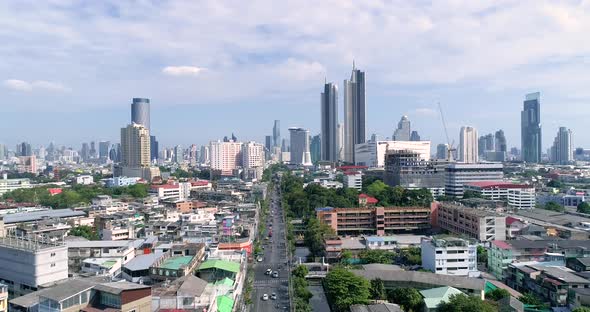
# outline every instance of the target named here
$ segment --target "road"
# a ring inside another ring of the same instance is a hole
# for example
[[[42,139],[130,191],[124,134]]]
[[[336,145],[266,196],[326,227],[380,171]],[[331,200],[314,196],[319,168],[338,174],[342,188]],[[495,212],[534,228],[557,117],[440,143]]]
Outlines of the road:
[[[265,233],[258,233],[263,242],[264,250],[263,262],[259,262],[255,258],[254,273],[254,286],[253,311],[289,311],[288,276],[289,272],[287,258],[287,249],[285,232],[286,228],[284,223],[283,214],[280,204],[280,198],[278,192],[278,185],[271,192],[270,210],[266,220],[260,220],[267,223]],[[262,301],[262,297],[265,293],[270,297],[273,292],[277,295],[277,300]],[[265,274],[265,273],[268,268],[279,273],[278,279]],[[272,231],[272,237],[268,240],[264,239],[268,234],[269,229]]]

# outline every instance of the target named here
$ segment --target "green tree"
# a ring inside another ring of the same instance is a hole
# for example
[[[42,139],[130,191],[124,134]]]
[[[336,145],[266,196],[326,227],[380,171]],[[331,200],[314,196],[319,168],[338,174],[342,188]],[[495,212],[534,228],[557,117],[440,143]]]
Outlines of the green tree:
[[[583,306],[581,307],[575,308],[575,309],[571,311],[573,312],[590,312],[590,308],[588,307]]]
[[[422,264],[421,255],[421,249],[417,247],[408,247],[410,248],[403,249],[401,252],[401,256],[404,262],[409,265],[420,265]]]
[[[452,295],[448,302],[441,302],[438,307],[437,312],[471,312],[475,311],[480,312],[494,312],[498,310],[497,307],[490,303],[482,300],[480,298],[473,296],[469,296],[462,294]]]
[[[81,225],[73,228],[69,230],[69,235],[83,237],[89,240],[99,240],[99,237],[96,231],[93,227],[85,225]]]
[[[413,288],[396,288],[389,292],[387,295],[388,300],[399,305],[406,312],[418,312],[422,310],[423,300],[422,296],[417,289]]]
[[[349,250],[343,250],[341,254],[340,261],[343,263],[348,263],[353,256],[352,252]]]
[[[301,278],[305,278],[309,272],[308,268],[306,266],[302,265],[298,265],[292,272],[292,276]]]
[[[487,265],[488,259],[487,250],[485,247],[481,246],[477,246],[477,259],[478,263],[485,264],[487,268]]]
[[[463,196],[464,199],[475,198],[482,198],[482,197],[481,193],[471,190],[465,190]]]
[[[395,255],[394,253],[389,251],[383,250],[373,250],[367,249],[359,253],[359,259],[360,259],[365,263],[373,263],[390,264],[393,262],[393,258]]]
[[[389,186],[382,181],[380,180],[376,180],[366,188],[366,193],[371,196],[374,197],[382,197],[389,187]]]
[[[387,295],[383,280],[382,280],[378,278],[377,279],[371,280],[370,283],[370,288],[371,298],[377,300],[385,300],[387,296]]]
[[[581,202],[577,207],[577,212],[583,213],[587,213],[586,214],[590,213],[590,204],[586,202]]]
[[[500,300],[504,298],[510,297],[510,293],[505,289],[499,288],[497,288],[489,292],[485,295],[487,300],[488,299],[491,300],[496,301]]]
[[[547,183],[548,188],[549,187],[557,188],[561,188],[563,187],[563,183],[557,180],[552,180]]]
[[[313,217],[308,220],[304,238],[305,245],[308,247],[310,251],[313,256],[321,256],[324,251],[323,241],[323,237],[320,223],[318,219]]]
[[[324,287],[328,298],[331,304],[332,311],[337,312],[342,312],[349,311],[349,307],[354,304],[368,304],[370,296],[369,288],[370,286],[368,281],[361,277],[355,275],[351,272],[341,267],[336,267],[329,272],[324,280]]]
[[[524,304],[536,306],[540,306],[543,305],[543,302],[534,294],[530,292],[524,294],[518,299]]]
[[[557,203],[552,201],[547,203],[543,206],[543,209],[553,211],[560,212],[564,212],[565,210],[565,208],[561,205],[560,205]]]

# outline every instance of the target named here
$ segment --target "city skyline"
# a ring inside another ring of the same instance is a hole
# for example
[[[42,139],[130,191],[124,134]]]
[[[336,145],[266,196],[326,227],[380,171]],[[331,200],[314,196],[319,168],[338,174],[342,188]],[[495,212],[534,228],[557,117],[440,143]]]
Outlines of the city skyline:
[[[270,119],[283,121],[283,131],[292,126],[306,127],[312,135],[319,133],[317,87],[326,75],[339,80],[346,77],[353,59],[370,77],[367,83],[367,138],[373,133],[389,137],[399,116],[408,115],[421,137],[436,143],[445,142],[435,103],[441,102],[447,115],[449,131],[456,140],[461,124],[471,124],[485,134],[503,128],[509,147],[520,147],[520,114],[523,94],[539,91],[544,95],[541,116],[545,133],[554,133],[562,126],[582,134],[585,119],[590,113],[586,104],[590,95],[585,89],[587,65],[584,59],[590,49],[571,39],[587,33],[589,9],[585,4],[553,4],[548,2],[533,8],[519,2],[513,5],[470,3],[419,5],[372,4],[361,7],[330,7],[335,19],[314,18],[325,9],[323,4],[283,11],[283,17],[220,3],[203,7],[207,20],[193,21],[190,4],[142,4],[103,3],[60,5],[36,3],[7,2],[0,4],[2,19],[7,24],[2,35],[8,46],[0,55],[5,62],[0,69],[0,92],[6,105],[0,106],[0,112],[4,117],[0,133],[20,129],[18,136],[0,137],[1,143],[11,146],[26,140],[36,146],[53,141],[60,145],[76,147],[83,141],[117,141],[117,127],[127,122],[128,103],[132,97],[151,98],[152,124],[162,146],[204,144],[231,129],[246,140],[264,141]],[[235,45],[228,49],[226,39],[209,38],[188,28],[199,29],[195,23],[222,25],[237,32],[230,35],[225,28],[219,32],[235,41]],[[343,19],[357,26],[346,35],[359,44],[350,45],[343,41],[345,32],[332,30],[341,25]],[[371,15],[372,19],[364,24],[352,17],[352,12]],[[305,24],[296,19],[280,22],[299,13],[309,13]],[[576,146],[590,146],[590,138],[577,136]],[[543,45],[531,44],[542,40],[533,30],[543,24]],[[285,35],[291,42],[304,42],[305,49],[283,43]],[[397,40],[385,40],[393,34],[416,44],[403,44]],[[248,12],[257,18],[242,20],[235,17],[242,12]],[[552,134],[543,137],[543,150],[552,144]],[[256,121],[253,125],[242,119],[246,114],[255,114]],[[190,22],[194,27],[183,28],[174,20]],[[82,16],[89,22],[81,27],[77,22]],[[480,106],[495,108],[491,111],[481,111]],[[527,49],[513,49],[517,45],[526,45]],[[222,115],[227,123],[215,122]],[[254,74],[260,79],[244,79]],[[338,48],[326,50],[325,44]],[[365,35],[374,32],[374,40]],[[442,34],[458,33],[450,38]],[[378,51],[395,51],[386,55]],[[395,18],[405,22],[396,25]],[[155,40],[144,40],[148,34]],[[162,25],[171,25],[164,32]],[[499,53],[503,58],[490,57]]]

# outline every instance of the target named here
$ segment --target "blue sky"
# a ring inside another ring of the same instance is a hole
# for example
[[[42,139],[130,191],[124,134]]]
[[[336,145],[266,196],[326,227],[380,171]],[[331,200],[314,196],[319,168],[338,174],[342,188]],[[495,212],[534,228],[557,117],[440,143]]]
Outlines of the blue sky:
[[[118,142],[119,129],[129,122],[131,97],[149,97],[152,101],[152,130],[163,146],[201,144],[234,133],[240,138],[261,141],[271,130],[274,119],[281,119],[284,136],[288,126],[302,126],[318,133],[320,96],[325,76],[341,88],[343,80],[349,77],[353,59],[367,75],[367,132],[389,137],[402,114],[408,115],[415,130],[435,144],[445,141],[436,102],[443,104],[450,134],[457,144],[460,125],[472,125],[482,134],[504,129],[510,146],[520,146],[520,112],[525,93],[541,91],[544,149],[548,147],[561,125],[573,129],[575,146],[590,146],[590,138],[585,133],[590,112],[590,41],[586,39],[590,30],[590,1],[584,1],[306,1],[4,1],[0,3],[0,143],[12,145],[23,140],[42,145],[50,141],[79,148],[80,142],[105,139]]]

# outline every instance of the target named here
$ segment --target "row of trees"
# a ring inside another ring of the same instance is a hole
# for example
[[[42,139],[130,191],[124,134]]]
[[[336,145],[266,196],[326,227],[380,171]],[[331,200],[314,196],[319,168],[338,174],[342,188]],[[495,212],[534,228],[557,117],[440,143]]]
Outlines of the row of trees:
[[[410,248],[398,250],[399,251],[375,250],[369,250],[371,249],[363,250],[359,255],[359,259],[361,259],[363,263],[369,263],[392,264],[396,263],[400,264],[411,265],[421,265],[421,249],[416,247],[410,247]],[[348,257],[348,252],[342,258]]]
[[[434,200],[431,192],[426,189],[419,189],[415,190],[411,189],[407,189],[400,186],[391,187],[380,180],[374,180],[369,184],[363,187],[363,191],[367,194],[379,200],[379,206],[417,206],[428,207],[432,202]],[[371,180],[367,180],[369,183]]]
[[[308,268],[302,265],[298,265],[292,272],[292,279],[294,295],[294,303],[296,311],[307,312],[311,312],[312,310],[309,300],[314,296],[308,289],[308,285],[307,281],[305,277],[308,273]]]
[[[51,195],[48,190],[51,186],[36,187],[27,189],[18,189],[4,194],[2,198],[5,200],[11,200],[15,202],[24,202],[37,204],[51,207],[55,209],[59,209],[73,207],[79,205],[89,204],[93,198],[99,195],[108,195],[116,197],[125,195],[135,198],[145,198],[148,194],[148,185],[142,184],[133,185],[124,187],[107,188],[96,185],[75,185],[70,188],[63,188],[61,193],[55,195]]]

